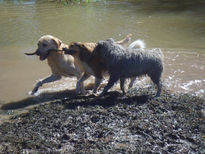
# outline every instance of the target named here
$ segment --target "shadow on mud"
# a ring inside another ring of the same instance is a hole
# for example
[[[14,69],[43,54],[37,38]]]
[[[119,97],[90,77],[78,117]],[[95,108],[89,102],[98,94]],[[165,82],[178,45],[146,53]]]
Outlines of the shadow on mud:
[[[86,96],[78,96],[74,99],[75,98],[70,98],[75,100],[73,102],[70,100],[65,100],[70,102],[64,105],[66,109],[74,109],[79,106],[87,107],[92,106],[97,106],[95,105],[101,106],[105,108],[109,107],[114,106],[121,103],[126,104],[133,104],[134,102],[139,105],[145,104],[150,98],[148,95],[134,96],[131,97],[122,95],[122,93],[116,91],[113,91],[109,92],[104,96],[100,98],[96,99],[96,96],[92,95]]]
[[[124,103],[128,104],[133,103],[133,99],[134,100],[140,105],[144,104],[145,103],[150,99],[148,95],[134,96],[123,96],[121,92],[113,91],[109,92],[104,96],[102,98],[96,99],[96,96],[92,94],[90,95],[85,96],[79,95],[77,96],[74,89],[71,90],[67,90],[55,92],[51,92],[43,93],[37,96],[33,96],[17,101],[8,103],[1,106],[2,111],[3,110],[12,110],[19,109],[43,103],[48,102],[59,100],[64,101],[69,101],[70,103],[65,105],[65,108],[72,109],[73,109],[79,106],[85,106],[83,107],[91,106],[100,105],[98,106],[106,107],[113,106],[119,103]],[[92,89],[92,85],[90,85],[85,88],[88,90]]]
[[[76,97],[75,89],[71,89],[71,90],[58,91],[52,92],[46,92],[42,93],[37,96],[31,96],[24,99],[18,101],[10,102],[1,106],[1,109],[4,110],[13,110],[23,108],[34,105],[40,104],[46,102],[52,101],[60,99],[66,99]],[[88,84],[85,89],[87,90],[91,90],[92,89],[94,85],[92,84]]]
[[[52,101],[58,99],[62,99],[70,96],[75,95],[75,94],[74,90],[64,90],[66,91],[57,92],[47,93],[43,93],[38,96],[32,96],[18,101],[12,102],[2,105],[1,109],[4,110],[11,110],[23,108],[33,105],[34,105],[42,103],[49,101]]]

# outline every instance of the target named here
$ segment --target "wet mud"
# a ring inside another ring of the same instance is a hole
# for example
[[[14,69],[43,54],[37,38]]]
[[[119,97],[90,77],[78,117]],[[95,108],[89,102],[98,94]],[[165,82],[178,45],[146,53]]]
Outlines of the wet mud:
[[[156,90],[150,86],[146,88],[132,89],[128,91],[127,95],[125,96],[118,92],[110,92],[103,97],[97,100],[94,95],[84,96],[74,96],[68,94],[66,98],[38,104],[35,108],[29,110],[29,112],[11,117],[10,121],[0,125],[0,151],[4,153],[131,153],[196,153],[205,153],[205,103],[204,99],[186,94],[180,93],[176,94],[163,88],[161,96],[157,98],[154,97]]]

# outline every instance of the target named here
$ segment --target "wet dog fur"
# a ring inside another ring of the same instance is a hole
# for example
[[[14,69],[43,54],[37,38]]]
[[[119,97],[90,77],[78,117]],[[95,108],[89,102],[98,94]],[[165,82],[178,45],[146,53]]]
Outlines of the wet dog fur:
[[[99,86],[103,79],[103,75],[107,70],[107,69],[104,63],[102,62],[100,57],[92,54],[93,51],[96,46],[96,43],[86,43],[74,42],[69,45],[69,48],[64,48],[65,54],[69,54],[73,56],[73,57],[80,62],[83,67],[84,71],[84,73],[83,75],[77,83],[76,86],[76,90],[78,93],[81,83],[82,85],[82,82],[89,78],[92,74],[95,78],[95,82],[94,86],[93,93],[96,93]],[[125,45],[131,38],[131,34],[129,34],[123,40],[115,42],[118,44]]]
[[[44,78],[39,80],[36,84],[32,91],[29,93],[32,95],[34,95],[43,84],[55,81],[61,79],[62,76],[69,77],[77,77],[77,79],[80,79],[81,75],[81,74],[83,71],[83,67],[75,60],[73,56],[69,55],[65,55],[63,51],[59,51],[62,50],[64,48],[68,47],[68,45],[64,44],[61,40],[53,36],[49,35],[43,35],[38,41],[38,46],[37,50],[33,53],[25,53],[28,55],[36,55],[40,57],[38,58],[42,61],[47,59],[47,62],[51,69],[52,74],[47,77]],[[80,87],[81,92],[84,93],[85,90],[84,89],[83,84],[81,84]]]
[[[103,90],[103,92],[99,95],[102,96],[114,85],[114,83],[120,80],[120,87],[123,93],[125,94],[124,87],[124,83],[126,78],[136,77],[144,75],[148,75],[151,79],[157,86],[158,90],[157,91],[156,96],[160,96],[162,84],[161,83],[161,78],[163,70],[163,54],[160,49],[152,49],[154,50],[143,49],[125,48],[118,44],[117,44],[112,38],[107,40],[98,42],[96,47],[93,52],[94,55],[100,57],[102,61],[106,66],[108,70],[109,75],[110,75],[108,83]]]
[[[83,63],[79,63],[79,60],[68,54],[64,54],[63,50],[61,49],[70,47],[66,44],[65,44],[59,39],[53,36],[49,35],[43,35],[38,41],[38,46],[37,50],[33,53],[24,53],[27,55],[36,55],[40,57],[38,58],[42,61],[47,59],[47,62],[50,68],[51,68],[52,74],[47,77],[44,78],[39,80],[35,85],[33,89],[29,94],[34,95],[43,84],[53,82],[61,79],[63,77],[61,76],[70,77],[77,77],[77,81],[81,78],[82,74],[83,71],[84,73],[84,66],[80,65]],[[76,89],[77,93],[80,93],[85,94],[85,90],[82,82],[78,84],[78,88]],[[96,43],[85,43],[85,45],[89,50],[93,50],[96,45]],[[129,36],[124,39],[120,41],[117,42],[121,44],[130,40],[131,34]]]

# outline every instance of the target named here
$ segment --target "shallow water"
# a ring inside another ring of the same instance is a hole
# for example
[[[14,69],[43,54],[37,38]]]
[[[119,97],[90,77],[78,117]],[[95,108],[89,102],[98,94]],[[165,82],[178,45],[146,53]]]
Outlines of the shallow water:
[[[64,43],[68,43],[72,41],[91,42],[112,37],[117,40],[121,39],[129,33],[133,33],[133,39],[143,39],[146,43],[148,48],[161,48],[165,55],[165,69],[163,77],[164,83],[169,89],[175,92],[188,92],[198,96],[205,97],[205,6],[205,2],[201,1],[187,1],[186,3],[181,1],[161,1],[156,0],[151,2],[147,0],[101,1],[90,3],[77,3],[65,5],[54,2],[40,1],[30,0],[32,1],[8,1],[0,0],[0,94],[0,105],[13,101],[21,100],[28,97],[28,92],[32,90],[33,86],[37,80],[50,74],[50,70],[47,65],[46,61],[42,62],[36,57],[28,57],[23,54],[25,52],[31,52],[35,50],[37,41],[42,35],[49,34],[53,35],[61,39]],[[74,88],[76,80],[67,78],[54,83],[43,86],[39,93],[47,91],[56,91]],[[146,85],[150,81],[147,79],[143,79],[135,83],[135,86]]]

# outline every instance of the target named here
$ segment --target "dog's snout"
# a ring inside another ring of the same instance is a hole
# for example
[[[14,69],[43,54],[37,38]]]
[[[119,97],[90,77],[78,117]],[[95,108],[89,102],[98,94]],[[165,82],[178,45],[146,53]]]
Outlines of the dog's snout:
[[[68,49],[66,48],[62,48],[62,49],[66,55],[67,53],[68,55]]]
[[[64,53],[67,54],[72,54],[72,50],[71,50],[67,48],[63,48]]]
[[[63,51],[67,51],[69,49],[65,48],[62,48]]]
[[[38,48],[36,51],[36,55],[40,56],[40,50]]]

